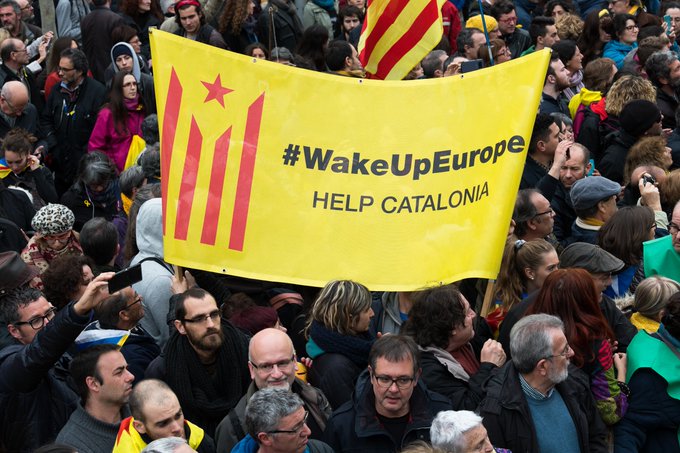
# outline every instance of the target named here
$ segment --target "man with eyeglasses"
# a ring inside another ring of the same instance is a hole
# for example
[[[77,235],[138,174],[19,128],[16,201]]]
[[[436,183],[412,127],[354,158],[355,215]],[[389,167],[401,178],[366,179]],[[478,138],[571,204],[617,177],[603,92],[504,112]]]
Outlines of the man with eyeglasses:
[[[531,46],[531,38],[529,34],[525,29],[517,27],[518,18],[514,3],[510,0],[497,0],[491,8],[491,15],[497,20],[499,29],[502,38],[505,42],[512,55],[512,59],[516,59],[527,49]]]
[[[52,442],[77,405],[77,396],[65,381],[64,366],[68,366],[68,357],[61,358],[93,315],[93,311],[108,294],[105,286],[114,273],[107,273],[97,277],[88,285],[82,297],[77,301],[68,305],[58,312],[37,290],[21,288],[7,293],[0,302],[0,323],[7,324],[9,333],[15,339],[15,344],[0,350],[0,408],[0,436],[7,451],[29,452],[44,444]]]
[[[291,339],[287,334],[278,329],[270,328],[259,332],[251,338],[249,346],[249,360],[248,365],[252,380],[247,392],[217,427],[215,437],[218,451],[230,451],[246,434],[245,420],[246,406],[251,397],[259,390],[267,388],[280,388],[296,394],[303,400],[304,408],[310,413],[307,423],[311,433],[309,437],[320,440],[332,411],[329,402],[320,390],[296,378],[297,360]]]
[[[565,337],[563,322],[558,318],[544,313],[522,318],[513,328],[510,335],[510,345],[512,360],[496,371],[486,384],[487,395],[479,407],[479,412],[492,444],[514,451],[546,452],[580,452],[603,453],[608,451],[607,439],[608,433],[594,402],[588,376],[581,370],[570,366],[570,359],[574,354]]]
[[[352,400],[339,407],[333,414],[324,433],[324,439],[337,453],[363,451],[376,453],[401,451],[408,444],[416,440],[430,441],[430,425],[438,412],[452,409],[451,403],[446,397],[428,390],[419,378],[421,373],[419,348],[412,338],[404,335],[389,334],[383,336],[374,343],[369,354],[369,367],[358,378]]]
[[[268,388],[258,391],[252,396],[248,403],[245,414],[245,422],[247,434],[231,451],[235,453],[333,453],[333,449],[328,445],[318,440],[309,439],[311,432],[308,425],[309,413],[298,395],[279,388]]]
[[[186,417],[205,429],[209,436],[214,436],[216,426],[238,402],[242,395],[246,393],[250,380],[248,369],[248,338],[232,324],[222,320],[220,311],[213,296],[203,289],[194,287],[175,297],[174,326],[176,330],[165,345],[164,354],[155,359],[147,368],[146,377],[160,379],[166,382],[176,394]]]
[[[44,107],[44,98],[41,96],[39,87],[32,72],[26,68],[30,61],[27,46],[20,39],[9,38],[0,45],[0,57],[3,61],[0,65],[0,87],[9,81],[17,81],[22,83],[28,90],[28,99],[24,102],[16,102],[14,113],[17,117],[22,114],[28,102],[32,103],[39,112]]]
[[[550,203],[541,193],[534,189],[523,189],[518,192],[513,213],[513,219],[515,222],[515,229],[514,234],[520,239],[527,241],[539,239],[545,239],[553,232],[554,218],[555,214],[550,205]]]
[[[138,322],[145,316],[143,304],[143,299],[133,288],[129,286],[104,299],[96,310],[97,320],[88,325],[76,341],[76,345],[102,338],[127,333],[127,338],[120,349],[127,362],[129,371],[139,380],[144,379],[146,370],[149,364],[160,354],[161,350],[154,340]]]

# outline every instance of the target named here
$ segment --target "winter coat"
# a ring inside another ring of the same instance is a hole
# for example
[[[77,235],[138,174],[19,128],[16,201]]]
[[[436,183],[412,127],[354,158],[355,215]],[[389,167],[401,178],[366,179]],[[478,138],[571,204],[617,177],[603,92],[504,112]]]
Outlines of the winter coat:
[[[452,409],[450,402],[447,398],[437,393],[429,391],[420,380],[416,385],[410,400],[410,416],[402,440],[397,445],[379,420],[375,408],[373,389],[369,372],[365,370],[358,379],[353,398],[335,411],[329,422],[324,435],[325,442],[332,447],[336,453],[361,452],[382,453],[394,453],[401,450],[410,443],[417,440],[430,441],[430,428],[432,421],[438,412]]]
[[[602,57],[612,59],[616,65],[619,70],[622,68],[626,55],[632,50],[637,47],[637,43],[632,44],[634,45],[629,45],[616,40],[611,40],[605,44]]]
[[[89,316],[80,317],[73,310],[71,304],[57,313],[54,319],[38,332],[32,343],[25,345],[15,344],[0,351],[0,434],[0,445],[8,451],[21,452],[31,452],[40,446],[52,442],[77,406],[78,397],[67,384],[68,372],[68,361],[62,356],[88,322]]]
[[[539,452],[539,448],[531,413],[520,383],[519,375],[512,361],[508,361],[504,366],[496,371],[486,384],[486,397],[479,407],[479,413],[487,430],[491,443],[509,449],[515,453]],[[607,430],[597,410],[591,394],[588,377],[581,371],[570,365],[568,378],[555,387],[564,401],[576,428],[581,452],[600,453],[607,453]],[[555,430],[561,429],[556,425]]]

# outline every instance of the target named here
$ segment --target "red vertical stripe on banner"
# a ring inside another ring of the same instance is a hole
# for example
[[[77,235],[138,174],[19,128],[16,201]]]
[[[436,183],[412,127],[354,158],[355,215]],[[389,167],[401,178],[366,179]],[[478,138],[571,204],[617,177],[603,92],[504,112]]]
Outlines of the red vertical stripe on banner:
[[[406,0],[397,0],[395,1],[390,1],[388,5],[379,17],[375,17],[376,13],[367,8],[367,16],[365,23],[369,21],[376,22],[366,38],[363,55],[364,53],[366,61],[362,61],[363,66],[367,65],[372,56],[373,51],[379,41],[390,27],[393,25],[408,3]],[[362,33],[366,32],[365,28]]]
[[[186,240],[190,219],[200,160],[202,141],[202,134],[192,114],[190,130],[187,149],[178,199],[177,214],[175,232],[175,239],[182,240]]]
[[[162,141],[161,164],[161,184],[163,200],[163,233],[165,235],[167,219],[166,215],[167,211],[168,189],[169,175],[171,160],[182,97],[182,86],[173,67],[171,73],[163,119]]]
[[[225,174],[228,157],[232,127],[229,127],[222,136],[218,138],[215,144],[215,149],[211,172],[209,191],[206,204],[206,208],[201,239],[201,243],[215,246],[217,230],[221,207],[222,196],[225,179]]]
[[[242,251],[244,242],[255,162],[262,116],[265,93],[263,93],[249,106],[245,131],[244,142],[240,165],[230,236],[229,249]]]
[[[385,54],[378,64],[376,74],[380,79],[384,79],[398,62],[416,45],[420,42],[426,32],[439,18],[439,12],[436,1],[430,1],[427,5],[414,20],[412,25],[406,33],[402,35],[399,39]]]

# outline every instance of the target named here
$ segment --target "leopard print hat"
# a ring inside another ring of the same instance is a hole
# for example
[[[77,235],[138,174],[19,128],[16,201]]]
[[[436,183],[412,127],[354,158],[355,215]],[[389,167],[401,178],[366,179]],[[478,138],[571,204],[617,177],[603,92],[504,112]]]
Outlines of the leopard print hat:
[[[31,225],[34,230],[44,236],[64,233],[72,229],[75,221],[75,217],[72,211],[64,205],[51,203],[38,210],[32,220]]]

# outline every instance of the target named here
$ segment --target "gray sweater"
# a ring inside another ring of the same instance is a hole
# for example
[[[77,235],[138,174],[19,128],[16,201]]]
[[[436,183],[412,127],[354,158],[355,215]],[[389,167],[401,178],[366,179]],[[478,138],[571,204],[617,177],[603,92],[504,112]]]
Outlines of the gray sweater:
[[[114,446],[120,423],[112,424],[103,422],[93,417],[86,412],[80,403],[77,409],[73,412],[68,421],[59,433],[55,442],[68,445],[76,448],[79,453],[110,453]],[[126,405],[121,412],[121,420],[129,416],[129,410]]]

